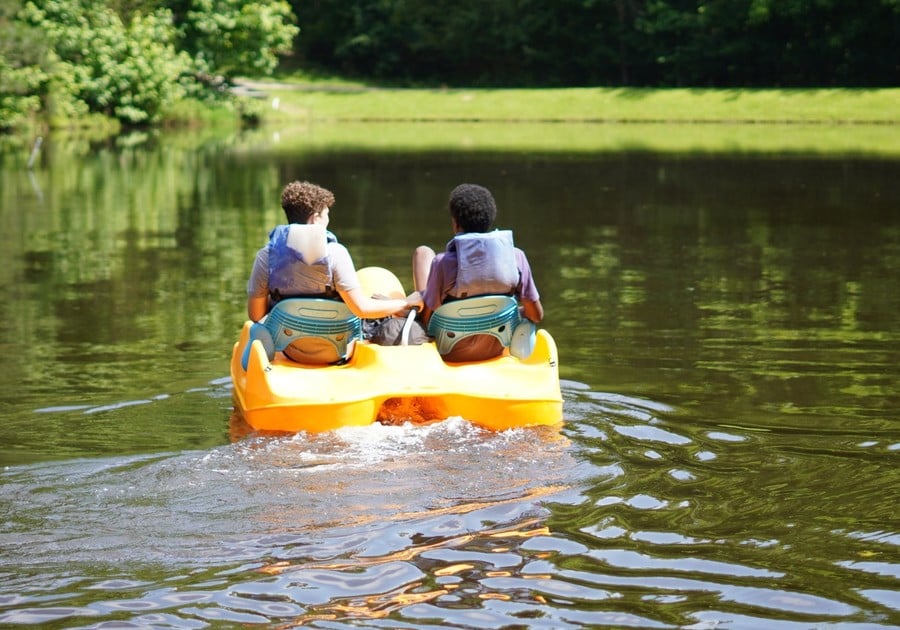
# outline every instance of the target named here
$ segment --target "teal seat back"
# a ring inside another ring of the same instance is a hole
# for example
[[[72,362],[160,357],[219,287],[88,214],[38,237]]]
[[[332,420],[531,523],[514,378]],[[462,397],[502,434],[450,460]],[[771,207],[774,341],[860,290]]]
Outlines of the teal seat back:
[[[443,304],[434,311],[428,323],[428,334],[435,339],[438,351],[442,355],[447,355],[460,340],[473,335],[489,335],[495,337],[505,347],[509,347],[512,340],[513,332],[520,321],[518,303],[514,297],[499,295],[488,295],[456,300]]]
[[[282,351],[290,345],[292,358],[303,357],[303,362],[318,363],[333,363],[348,359],[352,351],[353,342],[362,338],[362,321],[342,302],[334,300],[315,298],[289,298],[278,302],[266,317],[264,325],[271,336],[275,351]]]

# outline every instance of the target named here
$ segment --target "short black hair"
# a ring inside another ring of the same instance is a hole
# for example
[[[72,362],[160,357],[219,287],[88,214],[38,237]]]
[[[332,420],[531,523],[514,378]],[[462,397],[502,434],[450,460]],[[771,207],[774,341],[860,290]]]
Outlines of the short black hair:
[[[482,186],[474,184],[460,184],[450,193],[449,206],[450,214],[456,222],[457,226],[465,232],[489,232],[493,226],[497,211],[495,200],[489,190]]]

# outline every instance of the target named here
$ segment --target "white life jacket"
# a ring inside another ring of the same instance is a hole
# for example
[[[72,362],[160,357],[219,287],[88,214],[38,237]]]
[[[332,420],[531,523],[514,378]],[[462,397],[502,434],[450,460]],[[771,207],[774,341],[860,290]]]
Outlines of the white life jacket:
[[[290,224],[277,226],[270,232],[268,250],[269,274],[268,282],[270,297],[274,303],[288,297],[336,297],[328,255],[327,243],[337,241],[336,237],[322,226],[315,224]]]
[[[456,235],[448,245],[447,249],[457,253],[458,266],[455,286],[450,292],[451,298],[462,298],[490,294],[511,294],[515,292],[520,280],[520,275],[516,262],[512,232],[508,230],[496,230],[491,232],[481,233],[465,233]]]

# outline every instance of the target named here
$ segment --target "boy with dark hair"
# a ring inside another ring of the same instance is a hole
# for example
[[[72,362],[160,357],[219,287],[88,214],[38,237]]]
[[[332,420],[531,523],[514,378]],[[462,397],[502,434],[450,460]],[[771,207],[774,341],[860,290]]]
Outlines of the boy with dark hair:
[[[437,255],[428,246],[419,246],[413,254],[413,272],[415,289],[422,293],[423,303],[422,318],[426,327],[432,312],[443,303],[451,300],[490,294],[506,294],[516,296],[524,317],[538,324],[543,318],[543,309],[525,252],[513,245],[512,234],[509,230],[492,230],[497,211],[495,200],[488,189],[474,184],[461,184],[452,191],[448,202],[454,238],[449,241],[445,251]],[[502,354],[503,348],[497,339],[486,335],[478,335],[459,341],[450,355],[443,357],[449,361],[470,361],[487,359]]]

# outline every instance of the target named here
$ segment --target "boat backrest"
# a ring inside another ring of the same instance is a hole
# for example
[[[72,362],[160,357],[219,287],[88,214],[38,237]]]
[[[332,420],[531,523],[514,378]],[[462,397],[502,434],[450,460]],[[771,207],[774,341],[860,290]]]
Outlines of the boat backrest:
[[[512,341],[514,330],[521,320],[516,299],[506,295],[488,295],[451,301],[443,304],[432,313],[428,325],[428,334],[435,339],[436,346],[441,355],[447,355],[460,340],[475,335],[488,335],[494,337],[505,347],[509,347]]]
[[[303,363],[326,364],[334,363],[348,359],[352,353],[354,342],[362,338],[362,321],[341,301],[317,298],[288,298],[277,303],[266,317],[263,325],[271,336],[274,351],[282,351],[290,345],[290,357]]]

